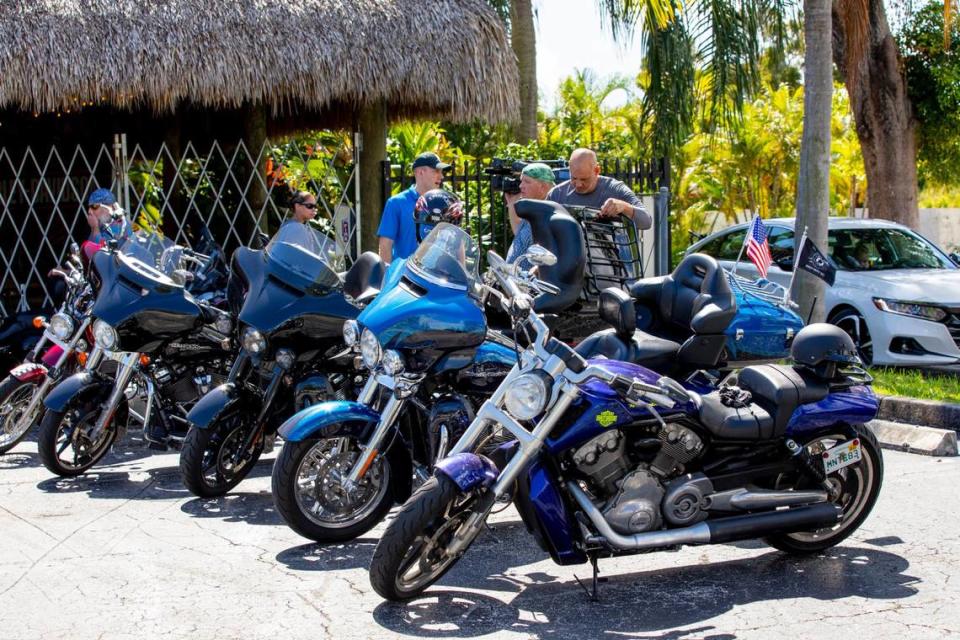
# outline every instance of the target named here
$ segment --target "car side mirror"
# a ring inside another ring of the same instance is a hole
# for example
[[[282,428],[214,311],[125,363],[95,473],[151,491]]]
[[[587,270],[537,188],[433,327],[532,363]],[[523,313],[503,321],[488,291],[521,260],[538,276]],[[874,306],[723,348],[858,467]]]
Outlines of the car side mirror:
[[[556,264],[557,260],[557,256],[542,246],[537,244],[533,244],[528,249],[524,256],[531,264],[539,266],[552,266]]]
[[[959,266],[960,266],[960,252],[953,252],[949,254],[949,256],[953,263]]]
[[[793,270],[793,255],[784,255],[779,257],[774,260],[775,263],[781,270],[789,272]]]

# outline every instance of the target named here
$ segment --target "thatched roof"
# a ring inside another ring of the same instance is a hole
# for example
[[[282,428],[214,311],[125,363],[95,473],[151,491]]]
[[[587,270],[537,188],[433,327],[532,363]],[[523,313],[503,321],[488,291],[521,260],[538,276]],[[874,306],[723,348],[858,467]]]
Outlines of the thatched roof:
[[[512,121],[518,112],[518,77],[515,60],[501,20],[480,0],[1,0],[0,5],[0,107],[36,112],[75,110],[84,104],[168,112],[185,102],[209,108],[233,108],[252,100],[266,103],[274,115],[288,115],[302,109],[315,111],[385,100],[391,116],[426,116],[464,122],[478,118],[491,122]]]

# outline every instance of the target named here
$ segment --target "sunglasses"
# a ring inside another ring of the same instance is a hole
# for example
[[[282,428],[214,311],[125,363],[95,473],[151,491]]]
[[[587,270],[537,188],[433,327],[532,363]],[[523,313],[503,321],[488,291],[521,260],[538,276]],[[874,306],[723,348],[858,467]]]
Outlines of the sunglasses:
[[[307,203],[297,202],[296,204],[305,208],[312,210],[314,210],[318,208],[318,204],[316,203]]]

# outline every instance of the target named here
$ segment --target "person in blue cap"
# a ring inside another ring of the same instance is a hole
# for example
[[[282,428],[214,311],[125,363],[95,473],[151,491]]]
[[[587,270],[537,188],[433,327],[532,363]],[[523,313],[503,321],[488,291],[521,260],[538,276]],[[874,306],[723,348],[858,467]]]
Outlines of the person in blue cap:
[[[98,188],[89,196],[86,217],[90,230],[90,236],[82,243],[82,253],[89,261],[98,250],[104,246],[109,238],[115,238],[120,242],[130,234],[130,228],[125,218],[115,222],[111,216],[118,208],[117,200],[112,192],[105,188]],[[108,233],[103,233],[106,228]]]
[[[443,171],[451,165],[441,162],[436,153],[427,152],[419,155],[413,162],[414,183],[410,188],[389,199],[384,208],[377,234],[379,238],[378,252],[382,261],[388,263],[407,257],[415,251],[417,246],[416,227],[414,212],[417,201],[422,195],[431,190],[440,188],[443,180]]]

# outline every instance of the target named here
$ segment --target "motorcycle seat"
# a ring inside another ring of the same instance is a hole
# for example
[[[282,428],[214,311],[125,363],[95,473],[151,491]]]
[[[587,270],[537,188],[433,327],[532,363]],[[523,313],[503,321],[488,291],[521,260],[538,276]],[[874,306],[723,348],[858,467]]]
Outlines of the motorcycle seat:
[[[738,386],[752,394],[754,402],[770,413],[774,421],[773,437],[778,437],[784,434],[788,423],[795,410],[802,405],[820,401],[829,394],[829,385],[815,376],[812,372],[799,368],[783,365],[757,365],[743,368],[738,375]]]
[[[343,284],[343,292],[359,304],[364,305],[372,300],[379,293],[384,275],[383,263],[377,254],[373,252],[364,252],[344,275]]]
[[[707,394],[701,395],[701,404],[699,410],[700,421],[716,438],[738,440],[766,440],[774,437],[775,429],[775,422],[770,413],[757,403],[751,403],[742,407],[732,407],[724,405],[718,391]]]
[[[663,373],[668,373],[673,370],[681,345],[671,340],[655,336],[646,332],[636,329],[636,315],[633,301],[626,292],[615,288],[609,288],[602,291],[598,300],[598,310],[601,319],[614,328],[599,331],[586,338],[576,348],[577,353],[587,359],[603,356],[613,360],[632,362]]]

